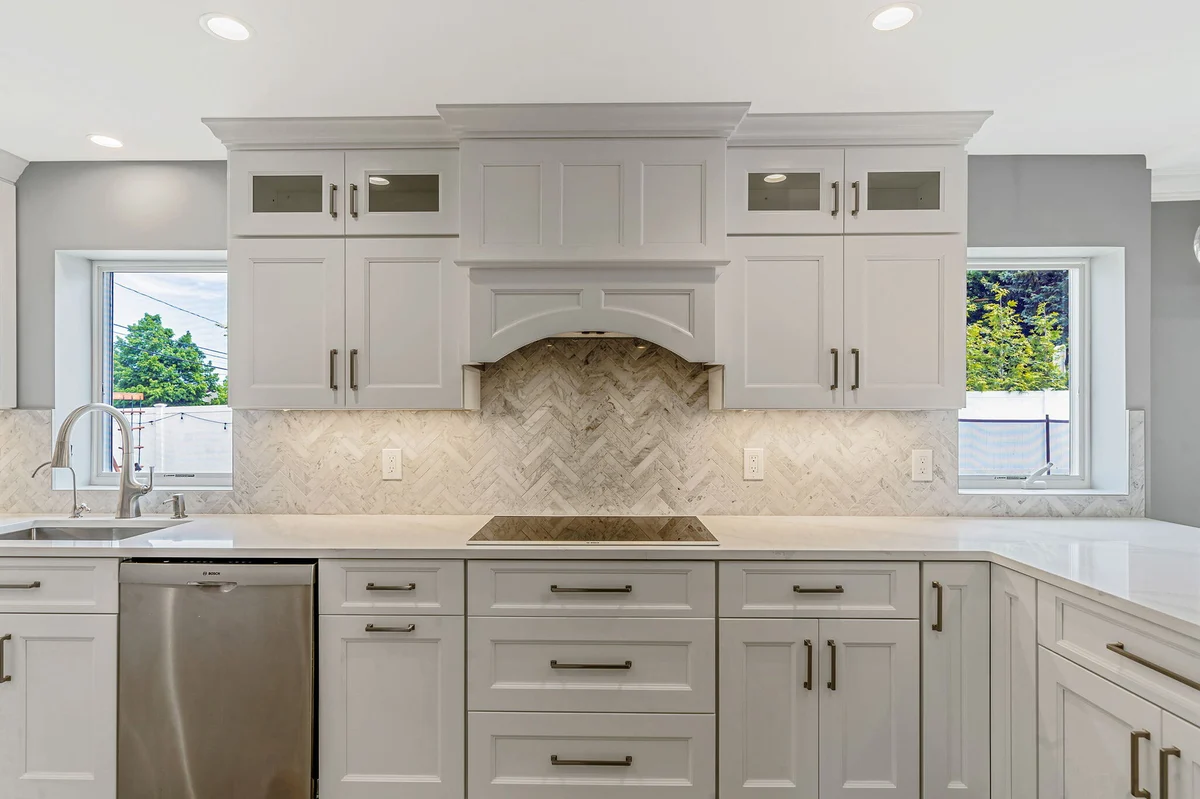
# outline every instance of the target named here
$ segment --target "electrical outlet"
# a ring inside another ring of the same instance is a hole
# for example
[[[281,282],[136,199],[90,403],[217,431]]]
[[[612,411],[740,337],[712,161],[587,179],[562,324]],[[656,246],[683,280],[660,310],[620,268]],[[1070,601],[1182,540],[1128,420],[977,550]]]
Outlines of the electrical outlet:
[[[765,470],[764,455],[764,450],[761,448],[746,448],[743,453],[744,457],[743,462],[743,479],[747,481],[760,481],[764,479]]]
[[[384,449],[382,455],[382,480],[389,481],[402,480],[402,450],[398,449]]]
[[[911,457],[911,480],[917,482],[933,482],[933,455],[932,450],[924,449],[912,450]]]

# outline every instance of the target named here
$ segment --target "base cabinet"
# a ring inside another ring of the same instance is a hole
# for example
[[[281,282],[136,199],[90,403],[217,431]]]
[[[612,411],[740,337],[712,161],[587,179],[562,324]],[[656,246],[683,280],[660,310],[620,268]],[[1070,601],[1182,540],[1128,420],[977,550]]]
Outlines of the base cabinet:
[[[0,645],[3,649],[3,676],[7,681],[0,684],[0,797],[7,799],[114,799],[116,792],[117,687],[117,615],[14,614],[0,614]]]
[[[1037,678],[1037,585],[1035,579],[1000,566],[991,565],[991,676],[991,799],[1024,799],[1037,796]]]
[[[461,799],[464,795],[464,618],[456,617],[354,615],[320,617],[319,698],[320,796],[324,799]]]
[[[1164,711],[1162,745],[1159,751],[1160,779],[1158,795],[1161,799],[1200,799],[1200,728]]]

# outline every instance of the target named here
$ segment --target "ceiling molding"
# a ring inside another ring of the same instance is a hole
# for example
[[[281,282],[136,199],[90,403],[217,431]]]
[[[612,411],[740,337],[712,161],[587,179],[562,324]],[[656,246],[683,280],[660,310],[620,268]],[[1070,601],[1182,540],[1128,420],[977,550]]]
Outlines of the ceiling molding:
[[[1157,170],[1152,171],[1152,202],[1189,201],[1200,200],[1200,170]]]
[[[436,109],[449,126],[462,138],[580,138],[649,137],[705,137],[728,138],[743,120],[749,108],[749,103],[622,103],[605,104],[565,103],[561,104],[506,104],[438,105]]]
[[[0,150],[0,181],[15,184],[18,179],[28,164],[28,162],[11,153],[4,150]]]
[[[286,149],[317,149],[322,148],[355,149],[422,147],[457,147],[457,137],[440,117],[422,117],[229,118],[205,118],[201,120],[229,150]]]
[[[752,114],[747,116],[730,139],[731,146],[760,146],[947,145],[961,146],[966,144],[992,115],[991,111],[956,112],[839,113],[835,114]]]

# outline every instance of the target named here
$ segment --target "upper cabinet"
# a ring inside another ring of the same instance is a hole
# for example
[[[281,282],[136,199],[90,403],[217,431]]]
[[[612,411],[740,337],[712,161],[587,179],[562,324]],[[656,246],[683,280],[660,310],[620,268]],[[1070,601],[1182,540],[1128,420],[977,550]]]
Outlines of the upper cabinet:
[[[487,139],[463,141],[461,149],[462,185],[461,256],[465,261],[533,262],[594,261],[710,261],[722,259],[725,249],[725,140],[718,138],[683,139]]]
[[[345,177],[347,185],[347,216],[344,231],[349,235],[452,235],[458,233],[459,193],[458,153],[456,149],[435,150],[376,150],[346,151],[345,156]]]
[[[864,147],[846,149],[845,178],[849,187],[848,212],[844,218],[846,233],[965,233],[967,218],[967,167],[965,150],[960,147]]]
[[[799,147],[744,147],[729,149],[727,157],[727,221],[729,234],[842,234],[845,209],[845,150]]]
[[[16,190],[13,184],[0,179],[0,409],[16,407],[16,211],[15,200]]]

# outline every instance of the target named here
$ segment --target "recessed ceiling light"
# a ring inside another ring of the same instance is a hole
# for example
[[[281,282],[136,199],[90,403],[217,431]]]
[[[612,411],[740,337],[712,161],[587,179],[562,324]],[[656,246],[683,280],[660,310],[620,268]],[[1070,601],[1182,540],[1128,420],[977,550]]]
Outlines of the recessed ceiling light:
[[[250,37],[251,31],[248,25],[238,19],[222,13],[210,12],[201,16],[199,21],[202,29],[214,36],[225,40],[236,41],[244,41]]]
[[[119,140],[113,137],[101,134],[88,134],[87,139],[96,145],[108,148],[119,148],[123,147],[123,143]]]
[[[870,17],[870,22],[875,29],[882,31],[891,31],[904,27],[916,19],[920,14],[921,8],[914,3],[895,3],[876,10]]]
[[[765,183],[779,183],[787,180],[787,175],[779,173],[765,175],[763,179]]]
[[[370,176],[368,180],[370,184],[381,186],[385,186],[391,184],[388,178],[381,176]]]

